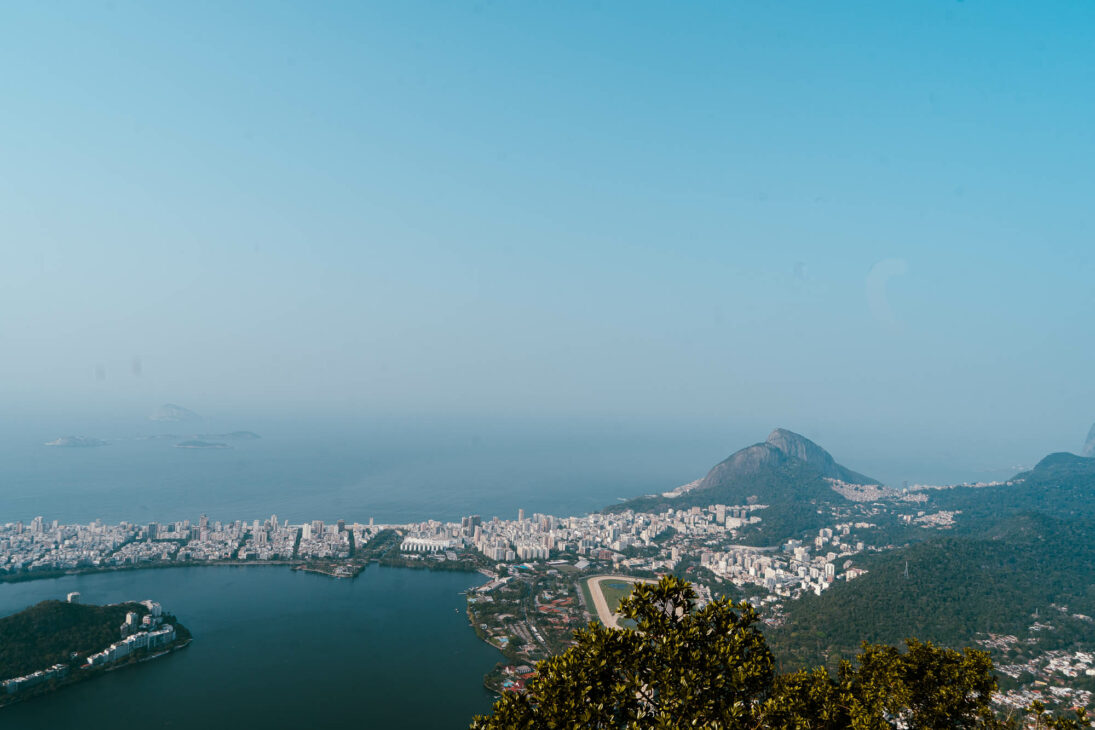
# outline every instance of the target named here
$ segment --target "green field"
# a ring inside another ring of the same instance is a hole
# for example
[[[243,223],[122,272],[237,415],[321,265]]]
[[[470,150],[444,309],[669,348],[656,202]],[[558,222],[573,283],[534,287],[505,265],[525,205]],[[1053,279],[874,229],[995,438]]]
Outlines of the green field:
[[[601,581],[600,586],[606,602],[610,610],[614,613],[618,612],[620,602],[633,591],[634,584],[628,581],[616,580],[611,581]],[[630,619],[620,619],[617,624],[622,628],[635,628],[635,623]]]
[[[630,594],[633,588],[633,584],[626,581],[614,580],[612,581],[601,581],[600,586],[606,602],[610,610],[614,613],[618,612],[619,605],[623,598]]]

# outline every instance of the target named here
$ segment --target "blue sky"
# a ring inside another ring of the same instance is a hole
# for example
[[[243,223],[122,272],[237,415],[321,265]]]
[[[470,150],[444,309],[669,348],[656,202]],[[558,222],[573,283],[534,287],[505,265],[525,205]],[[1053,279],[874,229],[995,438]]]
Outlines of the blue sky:
[[[726,424],[760,438],[777,423],[866,455],[933,454],[952,447],[980,464],[1024,463],[1050,450],[1076,449],[1095,417],[1093,211],[1095,183],[1095,7],[1089,3],[967,2],[858,3],[22,3],[0,8],[0,396],[13,410],[147,408],[168,400],[206,411],[259,408],[296,412],[431,412]]]

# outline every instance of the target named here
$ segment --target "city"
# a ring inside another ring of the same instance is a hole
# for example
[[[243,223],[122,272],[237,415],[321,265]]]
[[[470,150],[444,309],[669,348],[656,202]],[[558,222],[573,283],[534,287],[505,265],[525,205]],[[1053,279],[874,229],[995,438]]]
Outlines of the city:
[[[879,540],[887,525],[946,531],[954,525],[953,512],[923,513],[916,489],[818,507],[827,524],[803,539],[792,539],[764,548],[741,543],[743,531],[763,525],[767,506],[759,503],[668,509],[655,513],[629,510],[564,517],[520,511],[513,520],[470,515],[457,522],[427,521],[404,524],[311,521],[292,524],[273,515],[263,520],[221,522],[202,516],[195,522],[62,524],[42,518],[0,525],[0,578],[20,580],[74,573],[192,565],[284,565],[337,577],[353,577],[372,561],[398,566],[479,571],[488,580],[467,594],[468,619],[479,637],[502,652],[508,661],[486,677],[486,686],[495,691],[520,691],[535,662],[570,646],[572,632],[595,617],[588,579],[611,573],[642,579],[676,571],[692,581],[702,602],[723,596],[754,603],[767,626],[780,627],[786,604],[805,594],[819,595],[834,585],[864,576],[863,557],[894,547]],[[1091,649],[1039,651],[1036,639],[987,634],[972,639],[994,654],[1001,675],[1012,680],[995,698],[1000,708],[1025,707],[1034,699],[1053,705],[1089,704],[1092,693],[1067,686],[1067,679],[1095,675]],[[137,638],[130,636],[87,661],[93,665],[114,660]],[[1052,625],[1032,621],[1032,635]],[[1068,620],[1091,621],[1089,617],[1063,614]],[[141,633],[146,642],[156,634]]]

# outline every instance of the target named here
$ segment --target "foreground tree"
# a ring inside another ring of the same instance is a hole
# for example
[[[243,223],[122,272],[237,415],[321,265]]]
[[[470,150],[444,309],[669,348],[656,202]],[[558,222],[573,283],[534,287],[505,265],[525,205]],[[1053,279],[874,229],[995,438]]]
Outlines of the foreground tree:
[[[675,730],[684,728],[722,730],[767,728],[880,730],[892,728],[929,729],[1000,728],[1010,726],[997,720],[989,703],[997,686],[988,653],[970,649],[958,652],[909,639],[904,653],[892,647],[865,645],[855,662],[842,662],[836,676],[822,668],[783,675],[775,674],[772,654],[757,626],[758,618],[752,606],[716,600],[697,610],[695,593],[687,583],[669,575],[654,585],[639,585],[620,605],[620,613],[636,622],[636,629],[607,629],[595,623],[575,633],[576,645],[559,655],[540,662],[525,694],[506,694],[496,702],[492,715],[474,718],[473,730],[605,728]]]

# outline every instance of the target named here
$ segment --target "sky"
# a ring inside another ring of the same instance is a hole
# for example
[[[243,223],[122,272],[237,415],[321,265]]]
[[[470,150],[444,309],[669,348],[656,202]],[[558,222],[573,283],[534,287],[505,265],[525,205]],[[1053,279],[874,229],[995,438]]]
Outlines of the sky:
[[[979,469],[1028,464],[1050,451],[1078,450],[1095,416],[1095,207],[1095,6],[1088,2],[450,3],[390,3],[5,3],[0,8],[0,404],[11,414],[149,410],[166,401],[203,411],[325,415],[441,413],[456,417],[662,423],[757,441],[776,425],[803,432],[860,467],[950,456]]]

